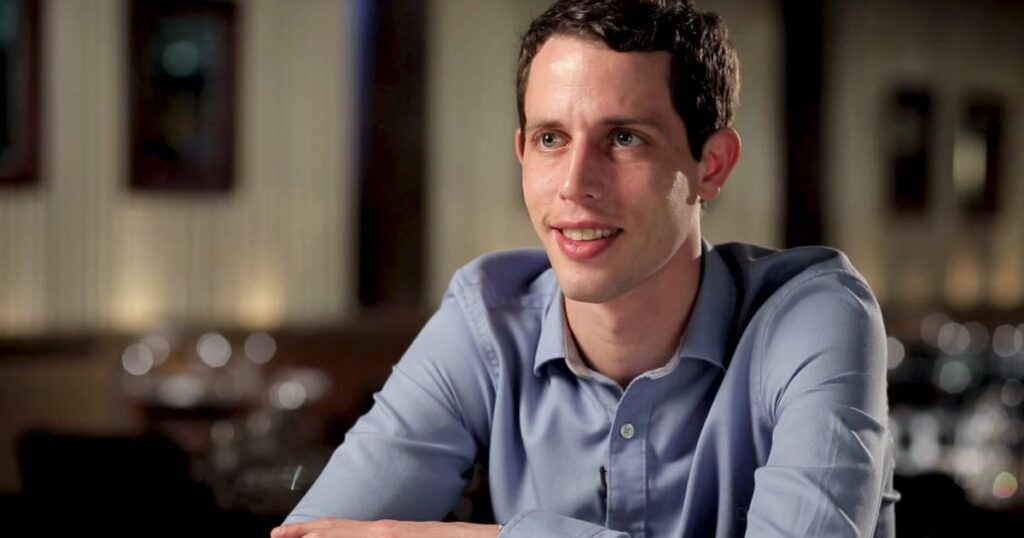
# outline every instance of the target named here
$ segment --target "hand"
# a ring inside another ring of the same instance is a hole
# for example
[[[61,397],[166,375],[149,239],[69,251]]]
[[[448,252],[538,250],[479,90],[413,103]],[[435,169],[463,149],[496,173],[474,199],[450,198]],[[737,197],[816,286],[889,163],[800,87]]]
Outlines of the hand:
[[[477,538],[494,538],[498,536],[498,526],[462,523],[412,522],[385,520],[367,522],[334,518],[325,518],[306,522],[285,525],[272,530],[270,538]]]

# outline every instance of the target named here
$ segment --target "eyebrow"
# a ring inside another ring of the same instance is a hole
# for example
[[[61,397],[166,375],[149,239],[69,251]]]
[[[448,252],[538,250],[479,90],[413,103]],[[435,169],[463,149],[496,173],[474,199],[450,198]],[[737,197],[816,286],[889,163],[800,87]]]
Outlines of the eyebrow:
[[[607,127],[615,127],[644,126],[653,128],[663,135],[666,134],[663,124],[653,117],[631,116],[626,116],[622,117],[614,117],[606,118],[600,121],[600,125]],[[525,129],[526,133],[541,129],[555,129],[562,128],[563,124],[558,120],[540,120],[527,124]]]

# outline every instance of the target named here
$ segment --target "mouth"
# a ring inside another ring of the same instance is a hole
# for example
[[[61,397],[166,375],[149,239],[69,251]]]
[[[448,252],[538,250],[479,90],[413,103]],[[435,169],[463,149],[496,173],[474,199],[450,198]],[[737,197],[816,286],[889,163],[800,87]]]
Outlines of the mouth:
[[[559,228],[558,231],[565,237],[574,241],[591,241],[601,239],[615,235],[622,231],[620,228]]]
[[[604,225],[578,224],[572,225],[557,226],[552,229],[561,252],[568,258],[575,261],[582,261],[592,259],[603,253],[622,235],[623,229]]]

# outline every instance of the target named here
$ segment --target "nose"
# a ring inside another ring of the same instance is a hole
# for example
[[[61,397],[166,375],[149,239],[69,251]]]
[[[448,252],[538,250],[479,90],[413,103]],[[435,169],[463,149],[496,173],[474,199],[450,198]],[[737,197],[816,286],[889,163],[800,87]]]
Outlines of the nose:
[[[603,175],[602,156],[599,150],[590,144],[581,143],[574,146],[568,156],[568,168],[565,172],[564,180],[559,189],[559,194],[562,199],[580,204],[584,204],[599,200],[603,197],[604,181]]]

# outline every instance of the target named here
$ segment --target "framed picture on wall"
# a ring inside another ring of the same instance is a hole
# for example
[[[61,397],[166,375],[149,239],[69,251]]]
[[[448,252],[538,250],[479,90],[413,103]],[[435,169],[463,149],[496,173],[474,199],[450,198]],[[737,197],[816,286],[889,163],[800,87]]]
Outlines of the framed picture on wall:
[[[886,145],[887,171],[889,178],[889,206],[896,212],[922,213],[926,211],[929,197],[932,119],[933,102],[930,93],[923,89],[902,89],[894,92],[889,100],[883,118],[884,140]]]
[[[1003,146],[1004,112],[999,100],[995,98],[969,99],[962,108],[954,136],[953,153],[953,180],[954,190],[961,210],[972,215],[991,215],[997,213],[998,209]]]
[[[39,10],[39,0],[0,0],[0,185],[29,185],[38,182],[39,122]]]
[[[133,189],[164,191],[228,191],[233,186],[235,129],[236,75],[235,55],[236,29],[236,7],[232,2],[209,0],[148,1],[136,0],[131,3],[131,90],[130,184]]]

